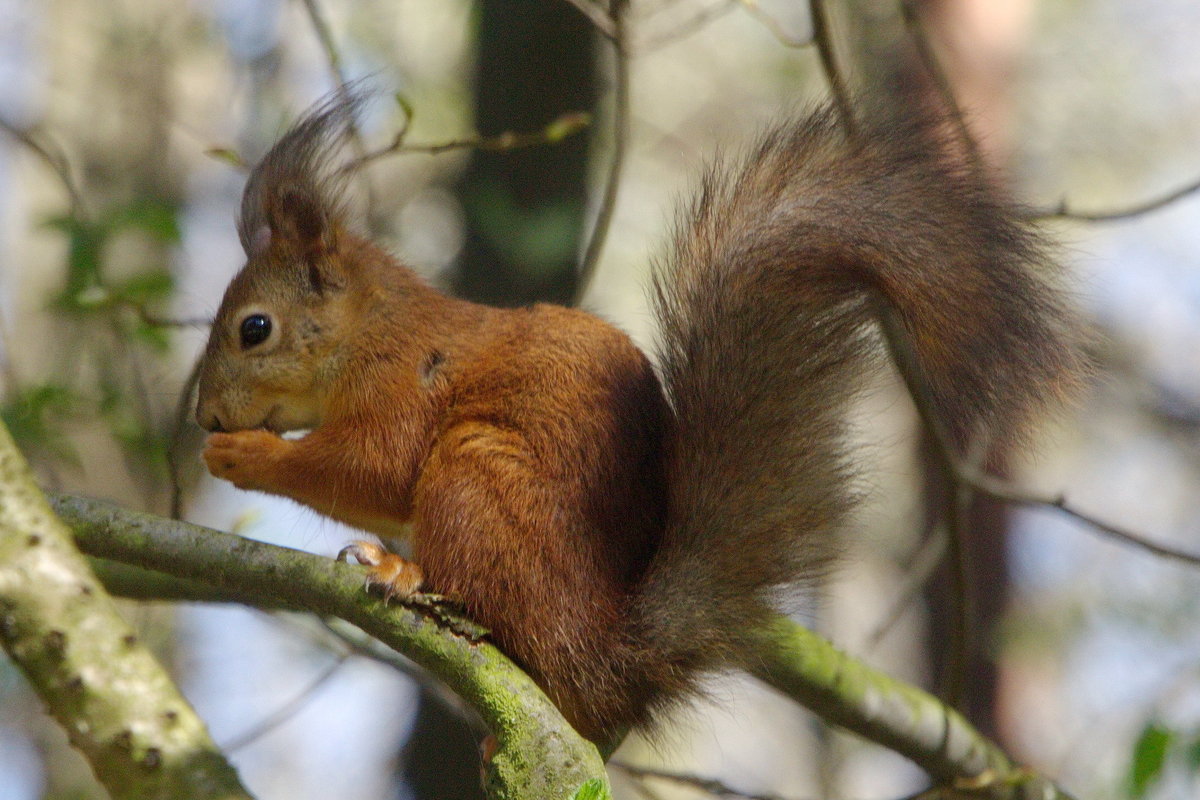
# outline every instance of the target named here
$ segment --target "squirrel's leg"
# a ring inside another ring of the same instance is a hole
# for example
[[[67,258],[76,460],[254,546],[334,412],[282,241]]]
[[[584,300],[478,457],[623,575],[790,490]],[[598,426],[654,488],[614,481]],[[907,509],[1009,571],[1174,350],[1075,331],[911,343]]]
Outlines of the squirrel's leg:
[[[211,473],[245,490],[260,491],[287,497],[340,520],[347,513],[353,513],[365,505],[375,505],[371,499],[377,494],[366,472],[360,466],[363,459],[351,451],[357,439],[349,436],[341,437],[326,428],[320,428],[299,439],[287,439],[265,430],[258,429],[212,434],[207,439],[203,457]],[[340,438],[340,447],[334,445]]]
[[[211,434],[203,455],[210,471],[240,488],[271,493],[292,499],[340,521],[387,538],[404,537],[411,506],[411,479],[405,477],[403,452],[386,452],[374,442],[369,449],[355,446],[365,439],[340,429],[338,425],[325,425],[296,440],[284,439],[263,429]],[[372,567],[370,582],[381,585],[389,596],[408,596],[422,584],[421,569],[373,543],[363,542],[345,553]]]
[[[353,556],[359,563],[369,566],[366,582],[368,587],[379,586],[383,591],[386,601],[394,598],[405,599],[416,593],[421,587],[424,581],[424,574],[418,565],[390,551],[376,543],[358,540],[347,545],[338,553],[337,560],[344,561],[349,556]]]

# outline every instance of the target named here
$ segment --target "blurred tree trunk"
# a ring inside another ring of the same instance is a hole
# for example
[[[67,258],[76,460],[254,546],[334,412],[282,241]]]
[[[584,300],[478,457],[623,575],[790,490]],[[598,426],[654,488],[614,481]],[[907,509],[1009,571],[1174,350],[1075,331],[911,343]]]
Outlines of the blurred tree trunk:
[[[586,132],[556,143],[503,152],[475,152],[457,190],[466,215],[467,230],[454,287],[458,295],[495,305],[517,306],[539,301],[571,304],[575,295],[577,256],[580,248],[586,200],[587,155],[591,138]],[[486,0],[480,4],[475,89],[476,126],[483,135],[540,130],[565,112],[593,110],[597,99],[592,25],[568,3],[542,0]]]
[[[509,307],[544,301],[571,304],[576,291],[577,257],[583,232],[589,138],[586,132],[556,143],[502,152],[476,151],[457,188],[468,227],[454,282],[455,293],[475,301]],[[592,25],[568,3],[539,0],[485,0],[480,4],[475,83],[475,125],[482,135],[540,130],[565,112],[594,111],[597,90]],[[444,705],[422,693],[413,734],[404,750],[403,773],[415,796],[421,800],[480,797],[477,745],[463,721]]]
[[[963,3],[958,0],[926,0],[916,5],[923,27],[961,108],[966,112],[969,127],[979,145],[984,168],[996,168],[999,181],[1010,157],[1012,100],[1007,76],[1026,37],[1030,3],[1026,0],[1003,4]],[[965,678],[960,708],[985,735],[1005,744],[1000,722],[1003,716],[1000,675],[1002,668],[996,657],[996,644],[1011,597],[1010,542],[1012,507],[989,498],[975,497],[968,511],[963,555],[971,598],[967,608],[973,613],[971,647],[962,665],[948,664],[943,649],[931,644],[929,650],[937,686],[953,682],[946,670],[963,669]],[[927,591],[935,635],[944,630],[951,603],[960,601],[949,593],[945,566]],[[983,464],[993,475],[1008,478],[1013,457],[1012,442],[1001,439],[990,448]],[[946,487],[928,470],[928,508],[932,511]]]

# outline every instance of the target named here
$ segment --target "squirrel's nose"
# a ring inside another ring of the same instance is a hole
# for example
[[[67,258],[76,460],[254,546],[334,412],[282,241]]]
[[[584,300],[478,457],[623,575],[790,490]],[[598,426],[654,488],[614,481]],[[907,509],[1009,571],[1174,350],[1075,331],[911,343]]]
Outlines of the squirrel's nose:
[[[199,425],[206,430],[213,433],[224,432],[225,429],[220,418],[217,413],[206,408],[202,405],[198,405],[196,413],[196,420]]]

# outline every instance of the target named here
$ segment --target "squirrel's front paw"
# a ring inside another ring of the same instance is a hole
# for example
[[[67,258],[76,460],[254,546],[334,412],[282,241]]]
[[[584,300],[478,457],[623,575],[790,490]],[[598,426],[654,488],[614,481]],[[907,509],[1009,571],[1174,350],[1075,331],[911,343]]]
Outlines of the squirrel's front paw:
[[[215,476],[229,481],[240,489],[270,491],[275,483],[274,478],[281,456],[292,443],[268,431],[255,429],[226,433],[214,433],[208,437],[203,457],[210,472]]]
[[[366,583],[368,587],[377,586],[382,588],[386,601],[395,598],[406,600],[419,590],[424,580],[423,572],[416,564],[390,552],[380,545],[364,541],[354,541],[339,552],[337,560],[344,561],[351,555],[360,563],[369,566]]]

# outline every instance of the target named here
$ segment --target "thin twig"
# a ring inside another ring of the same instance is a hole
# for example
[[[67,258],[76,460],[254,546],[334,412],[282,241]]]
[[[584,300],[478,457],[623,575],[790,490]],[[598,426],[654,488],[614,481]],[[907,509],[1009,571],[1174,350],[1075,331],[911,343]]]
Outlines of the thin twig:
[[[348,102],[351,94],[350,86],[343,67],[343,61],[329,25],[321,8],[315,0],[302,0],[311,25],[325,56],[327,65],[342,102]],[[356,158],[362,158],[368,152],[356,119],[352,117],[346,122],[351,147]],[[366,207],[369,217],[376,207],[374,187],[367,172],[359,177],[365,196]]]
[[[826,8],[825,0],[810,0],[810,10],[813,39],[817,47],[819,58],[844,128],[850,135],[854,135],[857,127],[854,119],[847,88],[837,64]]]
[[[586,16],[600,34],[614,41],[618,38],[618,31],[619,23],[594,0],[565,0]]]
[[[585,296],[593,278],[605,243],[615,209],[630,131],[630,60],[625,16],[628,9],[628,0],[611,0],[610,17],[614,26],[613,44],[614,56],[614,84],[612,130],[613,144],[608,173],[597,215],[580,265],[575,299],[577,304]]]
[[[640,56],[693,35],[713,22],[729,13],[744,2],[744,0],[717,0],[719,1],[697,12],[691,17],[676,25],[672,29],[633,44],[631,56]]]
[[[344,95],[347,90],[347,82],[342,65],[342,60],[331,31],[322,11],[315,0],[302,0],[304,5],[311,25],[326,58],[327,65],[334,81]]]
[[[311,702],[317,690],[334,677],[349,658],[349,654],[342,654],[291,699],[266,716],[242,733],[225,743],[222,747],[223,753],[232,753],[252,743],[292,718]]]
[[[785,30],[776,18],[762,10],[758,4],[757,0],[736,0],[744,8],[751,17],[766,27],[771,34],[784,46],[792,48],[801,48],[809,46],[817,42],[816,35],[816,25],[814,24],[812,33],[808,38],[797,37],[790,34]]]
[[[976,174],[984,175],[984,162],[977,143],[968,126],[962,109],[958,102],[953,89],[933,50],[914,0],[901,0],[900,6],[905,24],[920,61],[954,123],[959,133],[960,140],[972,168]]]
[[[981,494],[1016,505],[1054,509],[1111,538],[1144,550],[1158,556],[1194,566],[1200,566],[1200,554],[1155,542],[1140,534],[1112,524],[1069,506],[1065,497],[1061,495],[1052,497],[1023,492],[998,479],[986,474],[964,471],[960,478]]]
[[[172,419],[172,426],[166,456],[170,486],[170,518],[181,521],[183,513],[183,484],[180,466],[179,451],[192,416],[192,398],[198,384],[203,359],[202,355],[197,357],[177,398]]]
[[[39,157],[43,162],[49,166],[59,180],[67,193],[72,211],[70,216],[78,218],[86,216],[86,210],[82,196],[72,177],[70,167],[65,155],[52,153],[45,144],[38,141],[29,130],[23,129],[4,119],[0,119],[0,128]]]
[[[1124,209],[1092,212],[1076,211],[1070,207],[1067,200],[1063,199],[1055,209],[1035,211],[1029,215],[1030,219],[1038,220],[1053,219],[1061,219],[1091,222],[1104,222],[1131,219],[1155,211],[1200,191],[1200,178],[1190,183],[1159,197],[1151,199]]]
[[[963,709],[969,665],[974,648],[974,605],[969,576],[967,545],[970,523],[970,510],[974,493],[972,488],[953,479],[947,486],[947,515],[946,564],[949,577],[949,594],[950,626],[946,650],[946,660],[941,682],[941,691],[946,704]]]
[[[956,454],[947,430],[938,415],[927,384],[921,378],[922,372],[902,327],[890,306],[880,303],[879,316],[888,347],[920,416],[942,460],[950,471],[952,480],[988,497],[1016,505],[1054,509],[1112,538],[1159,556],[1194,566],[1200,566],[1200,554],[1158,543],[1069,506],[1064,495],[1051,497],[1022,491],[964,461]]]
[[[880,299],[876,305],[876,312],[888,349],[915,404],[932,442],[932,458],[946,491],[943,515],[947,527],[946,558],[949,574],[951,596],[956,602],[948,603],[952,615],[947,650],[947,668],[944,672],[943,699],[950,705],[958,707],[964,687],[965,666],[971,649],[972,632],[965,547],[971,487],[959,480],[957,452],[949,434],[938,415],[920,364],[896,311],[886,300]]]
[[[175,318],[163,317],[148,310],[144,304],[125,298],[118,298],[119,303],[132,309],[137,315],[140,320],[148,326],[166,328],[206,328],[211,326],[212,319],[204,317],[193,317]]]
[[[683,773],[672,772],[635,766],[621,761],[610,761],[608,766],[615,768],[634,778],[641,779],[659,779],[698,789],[715,796],[741,798],[745,800],[784,800],[783,796],[771,794],[752,794],[733,789],[719,780]]]
[[[358,656],[371,659],[391,668],[407,677],[450,712],[458,717],[468,726],[482,735],[486,733],[478,717],[442,682],[404,656],[353,626],[337,618],[317,617],[323,629]]]
[[[897,592],[892,606],[866,638],[863,647],[864,653],[869,653],[876,648],[893,628],[903,615],[904,611],[913,604],[945,555],[948,533],[934,528],[930,535],[926,536],[919,546],[908,567],[904,582]]]
[[[585,112],[569,112],[560,116],[540,130],[529,133],[506,132],[488,137],[476,135],[434,143],[406,144],[405,140],[411,123],[411,110],[405,107],[405,120],[389,144],[352,160],[340,168],[340,173],[351,173],[376,160],[395,154],[420,153],[434,155],[457,149],[472,149],[499,152],[545,144],[552,144],[578,132],[590,124],[591,116]]]
[[[631,10],[631,15],[639,24],[658,15],[665,13],[675,7],[692,2],[692,0],[659,0],[656,2],[639,2],[638,6]],[[730,0],[734,3],[738,0]]]

